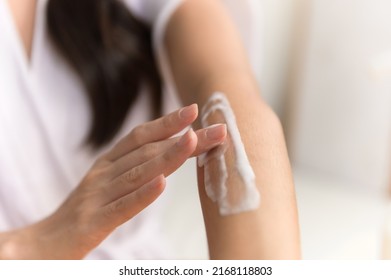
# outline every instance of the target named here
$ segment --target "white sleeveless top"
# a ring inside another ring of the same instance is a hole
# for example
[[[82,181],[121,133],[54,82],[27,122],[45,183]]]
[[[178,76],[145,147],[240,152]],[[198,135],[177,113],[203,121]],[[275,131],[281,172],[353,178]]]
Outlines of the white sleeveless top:
[[[6,0],[0,0],[0,232],[22,227],[40,220],[56,210],[85,174],[98,155],[89,153],[82,145],[91,123],[89,104],[79,77],[72,71],[64,60],[54,49],[49,40],[46,28],[45,11],[47,0],[38,0],[31,60],[27,58],[7,4]],[[162,199],[119,228],[97,248],[89,254],[88,259],[146,259],[175,257],[165,245],[164,237],[159,234],[159,210],[164,199]],[[165,83],[164,100],[165,112],[175,109],[178,105],[175,98],[175,87],[172,81],[163,42],[166,25],[172,14],[183,0],[125,0],[135,15],[148,22],[153,27],[154,47]],[[256,34],[257,18],[254,13],[257,0],[219,0],[226,3],[238,24],[253,61],[257,61],[259,52]],[[113,143],[126,134],[135,126],[148,120],[150,115],[149,94],[140,94],[136,103],[132,108],[123,127]]]

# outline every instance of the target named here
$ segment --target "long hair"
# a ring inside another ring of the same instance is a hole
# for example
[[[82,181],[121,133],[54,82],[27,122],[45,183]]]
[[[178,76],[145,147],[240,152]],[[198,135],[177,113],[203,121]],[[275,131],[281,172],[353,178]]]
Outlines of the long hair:
[[[96,148],[102,146],[110,141],[120,129],[130,108],[134,104],[142,85],[148,85],[152,95],[154,116],[160,115],[161,101],[161,81],[152,50],[151,31],[147,25],[135,17],[120,0],[50,0],[47,9],[48,28],[50,37],[56,47],[82,79],[84,84],[91,108],[92,116],[92,124],[86,142]]]

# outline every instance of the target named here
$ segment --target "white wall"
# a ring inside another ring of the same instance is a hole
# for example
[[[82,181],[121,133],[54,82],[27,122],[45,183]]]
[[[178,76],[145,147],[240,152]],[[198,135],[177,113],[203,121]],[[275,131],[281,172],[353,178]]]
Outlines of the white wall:
[[[391,159],[390,143],[391,127],[391,72],[381,77],[374,75],[372,61],[382,53],[391,51],[391,1],[384,0],[262,0],[264,21],[263,32],[264,45],[261,76],[262,95],[281,117],[287,131],[291,157],[294,164],[311,172],[341,180],[352,185],[378,189],[386,188],[390,176],[389,159]]]
[[[304,58],[301,67],[296,68],[303,71],[296,90],[297,104],[294,117],[295,118],[291,150],[294,162],[312,172],[321,173],[341,180],[353,185],[373,189],[382,189],[388,185],[389,173],[388,163],[391,156],[390,148],[391,122],[391,78],[379,79],[371,73],[371,61],[381,53],[391,49],[391,2],[387,0],[319,0],[312,2],[307,43],[303,45]]]
[[[261,63],[261,76],[259,79],[261,82],[262,95],[266,100],[281,117],[284,115],[284,108],[287,86],[289,78],[288,74],[289,66],[291,60],[292,40],[294,35],[294,29],[296,6],[299,0],[261,0],[261,4],[263,20],[262,32],[263,42],[263,53]]]
[[[386,216],[391,217],[391,211],[386,215],[387,200],[383,192],[391,183],[391,17],[391,0],[261,0],[264,5],[265,22],[264,39],[265,49],[262,73],[262,83],[263,95],[282,118],[288,137],[289,149],[295,172],[303,251],[304,258],[313,259],[380,259],[382,251],[391,251],[391,247],[381,240],[387,235],[382,231],[390,226],[385,224]]]

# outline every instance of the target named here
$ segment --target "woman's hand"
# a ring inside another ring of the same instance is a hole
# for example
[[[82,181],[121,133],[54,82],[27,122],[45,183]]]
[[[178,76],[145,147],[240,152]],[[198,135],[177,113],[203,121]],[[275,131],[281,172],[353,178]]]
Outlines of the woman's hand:
[[[138,126],[108,152],[98,159],[76,189],[71,194],[55,213],[38,223],[22,229],[0,235],[1,258],[22,259],[81,259],[98,245],[112,232],[119,226],[132,218],[155,200],[163,192],[165,185],[165,178],[179,168],[189,157],[198,155],[222,143],[226,135],[226,127],[222,125],[200,130],[196,132],[190,130],[181,137],[170,138],[191,124],[197,117],[198,111],[196,105],[191,105],[154,121]]]

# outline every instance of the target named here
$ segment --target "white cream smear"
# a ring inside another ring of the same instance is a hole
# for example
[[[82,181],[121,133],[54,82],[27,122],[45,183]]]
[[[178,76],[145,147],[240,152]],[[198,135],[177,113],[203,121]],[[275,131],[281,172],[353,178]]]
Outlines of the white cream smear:
[[[198,157],[198,163],[199,167],[204,167],[204,181],[206,193],[209,198],[218,205],[220,214],[224,216],[254,210],[258,208],[260,204],[260,194],[256,186],[255,175],[248,158],[237,126],[235,116],[227,98],[220,92],[215,92],[209,99],[201,111],[201,123],[204,128],[209,126],[208,118],[213,114],[219,114],[226,122],[229,139],[225,143],[214,149]],[[227,168],[227,154],[232,155],[234,163]]]

